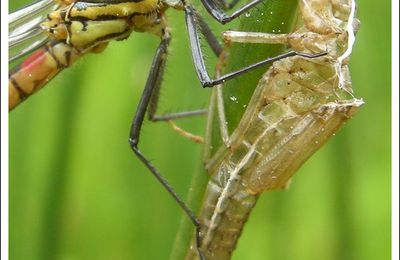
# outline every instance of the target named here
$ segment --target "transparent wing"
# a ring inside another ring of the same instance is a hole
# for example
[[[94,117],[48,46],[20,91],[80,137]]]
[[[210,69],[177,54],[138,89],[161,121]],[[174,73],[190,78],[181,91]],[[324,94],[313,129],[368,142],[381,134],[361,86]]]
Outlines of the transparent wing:
[[[59,7],[59,3],[54,0],[41,0],[36,2],[14,12],[9,15],[9,63],[16,59],[41,47],[48,41],[47,35],[43,32],[39,26],[46,18],[49,13]]]

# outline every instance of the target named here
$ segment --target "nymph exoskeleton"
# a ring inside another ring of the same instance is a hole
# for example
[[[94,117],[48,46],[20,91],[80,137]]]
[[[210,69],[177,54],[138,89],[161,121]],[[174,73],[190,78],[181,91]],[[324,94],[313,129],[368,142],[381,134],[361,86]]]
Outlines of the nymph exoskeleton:
[[[227,41],[247,43],[272,44],[284,44],[297,51],[313,54],[324,52],[329,54],[318,58],[290,57],[274,62],[260,80],[237,127],[230,134],[224,110],[225,105],[222,92],[224,88],[220,86],[214,89],[209,111],[208,135],[206,139],[206,169],[211,175],[204,197],[199,219],[201,224],[201,250],[207,259],[230,259],[244,225],[261,192],[284,188],[298,168],[334,134],[347,120],[351,118],[364,101],[354,98],[348,66],[348,58],[351,52],[359,22],[355,17],[355,2],[351,0],[346,1],[324,0],[300,0],[300,8],[303,25],[294,32],[287,34],[277,34],[225,31],[224,36]],[[213,145],[211,134],[213,128],[219,128],[223,146],[209,151]],[[196,259],[197,255],[190,249],[186,259]],[[215,125],[215,118],[219,119],[219,125]]]

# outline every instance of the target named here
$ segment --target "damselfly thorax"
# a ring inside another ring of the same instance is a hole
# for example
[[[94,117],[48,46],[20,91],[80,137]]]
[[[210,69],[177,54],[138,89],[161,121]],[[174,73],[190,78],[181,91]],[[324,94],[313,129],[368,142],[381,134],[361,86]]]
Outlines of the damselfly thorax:
[[[119,40],[126,39],[130,35],[132,31],[143,32],[149,32],[161,37],[166,29],[166,23],[164,15],[164,11],[169,7],[168,3],[157,0],[144,0],[140,1],[111,1],[107,4],[97,1],[78,1],[70,5],[49,14],[47,22],[42,23],[41,27],[49,33],[52,38],[65,42],[81,52],[85,52],[101,44],[107,43],[111,40]]]

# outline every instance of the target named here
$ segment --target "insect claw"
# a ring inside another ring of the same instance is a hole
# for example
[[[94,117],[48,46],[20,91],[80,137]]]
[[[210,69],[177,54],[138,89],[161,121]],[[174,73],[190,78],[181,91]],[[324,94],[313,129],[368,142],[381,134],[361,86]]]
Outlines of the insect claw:
[[[201,241],[200,240],[200,236],[201,228],[200,224],[196,218],[196,236],[195,234],[196,238],[196,249],[201,260],[206,260],[206,259],[200,248]]]
[[[214,86],[215,85],[213,81],[204,81],[202,82],[201,83],[203,88],[209,88]]]
[[[324,56],[328,54],[328,53],[326,50],[325,52],[320,52],[322,53],[313,54],[300,52],[296,52],[295,51],[296,55],[307,58],[316,58]]]

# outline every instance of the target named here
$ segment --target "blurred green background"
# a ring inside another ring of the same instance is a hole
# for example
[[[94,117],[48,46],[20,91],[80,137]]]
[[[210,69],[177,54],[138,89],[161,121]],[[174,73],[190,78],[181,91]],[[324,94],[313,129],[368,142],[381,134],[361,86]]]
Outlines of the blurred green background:
[[[147,34],[135,33],[126,41],[112,43],[102,55],[88,55],[56,78],[43,90],[10,113],[10,259],[168,259],[179,227],[182,211],[133,155],[127,142],[130,124],[145,82],[154,51],[159,43],[157,38]],[[391,9],[389,0],[379,1],[358,1],[358,10],[361,26],[351,59],[353,86],[357,97],[362,97],[366,103],[355,117],[331,140],[305,164],[295,176],[290,189],[283,192],[273,192],[262,195],[245,229],[233,259],[305,259],[390,259],[390,129]],[[196,78],[190,55],[183,14],[172,10],[167,13],[171,23],[173,38],[162,94],[160,112],[172,112],[206,107],[210,91],[202,89]],[[192,175],[201,165],[201,146],[193,144],[172,131],[168,124],[145,122],[140,147],[185,199],[189,190]],[[204,135],[205,117],[177,121],[179,125],[197,134]],[[13,1],[10,5],[10,10],[23,6],[26,1]],[[215,61],[210,53],[207,57],[211,70]],[[224,28],[235,28],[231,25]]]

